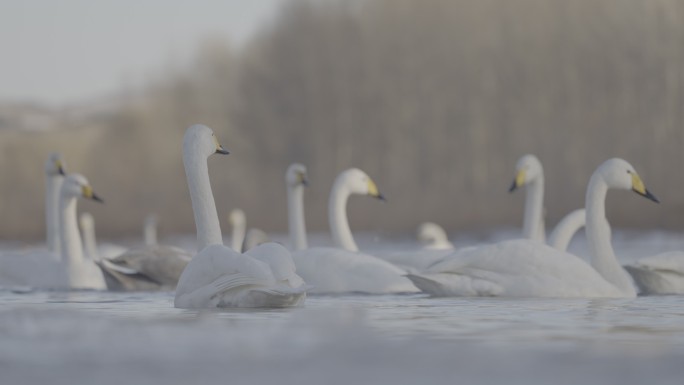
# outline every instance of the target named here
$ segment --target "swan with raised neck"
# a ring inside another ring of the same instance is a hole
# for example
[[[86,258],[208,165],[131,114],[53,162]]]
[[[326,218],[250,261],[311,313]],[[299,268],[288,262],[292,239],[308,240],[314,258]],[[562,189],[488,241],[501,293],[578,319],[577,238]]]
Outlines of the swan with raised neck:
[[[59,203],[60,189],[64,179],[65,173],[65,165],[60,153],[51,153],[46,161],[44,169],[46,177],[45,216],[46,230],[46,239],[47,249],[57,255],[59,255],[61,249],[60,245],[59,222]]]
[[[223,154],[230,153],[220,145],[214,133],[209,127],[202,125],[193,125],[186,130],[183,141],[183,161],[190,194],[196,227],[197,237],[197,250],[200,251],[210,245],[223,244],[222,235],[219,221],[210,181],[207,160],[209,156],[216,153]]]
[[[329,224],[334,242],[337,246],[350,251],[357,251],[359,250],[351,232],[346,211],[347,201],[352,194],[367,195],[381,200],[385,200],[384,196],[379,192],[376,184],[366,173],[359,169],[355,168],[351,168],[341,173],[336,179],[332,188],[329,203]]]
[[[523,237],[529,239],[542,242],[545,242],[544,215],[544,210],[543,206],[544,198],[544,177],[543,168],[538,158],[530,153],[521,157],[516,164],[516,175],[508,192],[512,192],[525,185],[526,189],[526,195],[524,216],[523,223]]]
[[[65,179],[60,191],[60,222],[61,256],[63,262],[67,264],[69,276],[69,284],[71,288],[105,288],[104,280],[101,276],[91,276],[84,268],[85,263],[84,258],[83,246],[78,227],[77,216],[77,199],[82,198],[89,199],[100,202],[102,201],[94,192],[87,179],[83,176],[79,174],[69,174]]]
[[[294,250],[298,251],[307,249],[308,247],[304,211],[303,196],[304,198],[304,189],[308,184],[307,170],[305,166],[298,163],[294,163],[289,166],[285,175],[285,179],[287,190],[288,226],[291,244]]]
[[[611,228],[605,214],[605,202],[608,189],[616,189],[631,190],[657,203],[658,201],[645,187],[641,179],[632,166],[624,160],[618,158],[614,158],[606,161],[595,171],[590,180],[586,195],[586,225],[585,229],[590,251],[592,266],[607,280],[623,292],[635,295],[636,291],[629,274],[622,268],[615,255],[611,241]]]

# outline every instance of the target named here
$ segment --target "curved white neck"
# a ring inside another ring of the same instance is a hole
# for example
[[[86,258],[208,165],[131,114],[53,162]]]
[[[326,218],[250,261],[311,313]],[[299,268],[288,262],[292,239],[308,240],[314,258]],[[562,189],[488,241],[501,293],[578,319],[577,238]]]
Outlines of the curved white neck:
[[[345,185],[344,179],[338,179],[333,186],[329,202],[329,224],[334,242],[337,246],[350,251],[358,251],[358,248],[353,238],[348,222],[346,210],[347,200],[351,194]]]
[[[82,279],[80,267],[84,260],[82,243],[77,223],[77,197],[65,197],[62,193],[60,196],[60,225],[61,247],[61,255],[62,261],[66,262],[68,266],[70,283],[71,287],[79,287]]]
[[[595,174],[591,177],[586,197],[586,226],[585,230],[588,241],[591,257],[592,266],[608,281],[625,293],[632,295],[637,295],[634,286],[629,276],[619,263],[614,253],[611,242],[611,229],[605,215],[605,202],[608,186],[605,182],[600,174]]]
[[[155,223],[151,221],[146,221],[143,229],[144,241],[146,246],[155,246],[158,244],[157,235],[157,228]]]
[[[97,246],[95,230],[93,225],[88,225],[86,226],[82,226],[83,243],[85,251],[86,256],[95,261],[99,261],[100,259],[99,253],[97,249]]]
[[[214,244],[223,244],[222,237],[218,215],[211,187],[206,157],[198,153],[192,144],[183,147],[183,159],[192,205],[195,220],[197,235],[197,251],[203,250],[206,246]]]
[[[526,196],[524,217],[523,226],[523,234],[524,238],[542,242],[545,242],[545,235],[543,213],[544,185],[544,179],[542,175],[526,185]]]
[[[46,226],[46,241],[48,250],[59,255],[61,250],[60,245],[59,220],[60,189],[64,179],[63,175],[47,175],[46,182],[46,197],[45,204]]]
[[[232,229],[231,248],[240,254],[242,251],[242,247],[245,239],[246,229],[246,223],[243,221],[239,221],[233,224]]]
[[[308,248],[303,202],[304,186],[300,184],[293,186],[288,183],[287,193],[288,215],[288,224],[291,243],[294,250],[303,250]]]
[[[566,251],[569,244],[573,237],[586,223],[586,215],[584,209],[578,209],[565,216],[556,226],[554,230],[549,237],[549,245],[561,251]]]

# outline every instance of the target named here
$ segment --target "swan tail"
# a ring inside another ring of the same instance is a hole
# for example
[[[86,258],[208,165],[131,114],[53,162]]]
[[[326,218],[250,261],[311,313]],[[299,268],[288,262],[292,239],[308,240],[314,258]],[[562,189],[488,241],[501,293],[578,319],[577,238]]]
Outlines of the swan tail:
[[[680,294],[684,293],[684,287],[676,284],[682,280],[682,272],[671,270],[655,270],[646,266],[634,265],[625,265],[625,270],[631,275],[634,282],[642,295],[662,294]]]

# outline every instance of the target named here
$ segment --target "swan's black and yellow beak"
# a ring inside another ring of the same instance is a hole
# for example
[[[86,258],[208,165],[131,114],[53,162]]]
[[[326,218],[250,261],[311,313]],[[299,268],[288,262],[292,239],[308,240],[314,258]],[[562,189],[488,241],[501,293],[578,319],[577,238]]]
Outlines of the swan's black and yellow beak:
[[[82,196],[87,199],[90,199],[97,202],[104,203],[104,202],[93,190],[91,186],[87,185],[82,187]]]
[[[524,169],[518,171],[509,189],[509,193],[514,191],[524,185],[525,181],[526,174]]]
[[[380,193],[377,187],[377,186],[373,180],[369,178],[367,184],[368,182],[368,195],[382,201],[387,201],[383,194]]]
[[[222,145],[218,144],[217,148],[215,153],[220,154],[226,155],[230,153],[229,151],[225,149]]]
[[[297,179],[298,183],[306,187],[310,186],[309,185],[309,182],[306,174],[302,172],[298,172],[300,173],[297,173]]]
[[[657,203],[660,203],[658,199],[646,188],[643,182],[639,176],[635,173],[630,173],[632,177],[632,191],[644,197]]]
[[[59,160],[56,161],[56,166],[59,174],[63,176],[67,175],[66,174],[64,170],[64,168],[63,163]]]

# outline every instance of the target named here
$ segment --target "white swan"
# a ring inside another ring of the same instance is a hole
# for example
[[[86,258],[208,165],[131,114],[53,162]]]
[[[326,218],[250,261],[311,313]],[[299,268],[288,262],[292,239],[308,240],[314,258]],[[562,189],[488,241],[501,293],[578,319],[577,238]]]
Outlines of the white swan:
[[[375,183],[361,170],[353,168],[341,173],[337,178],[332,189],[329,202],[329,218],[332,235],[335,243],[339,248],[313,248],[298,250],[291,254],[296,265],[298,274],[309,284],[313,285],[312,293],[329,294],[357,292],[371,294],[380,294],[418,292],[417,288],[404,276],[405,271],[385,261],[371,255],[360,253],[350,230],[346,213],[346,204],[351,194],[367,195],[380,199],[385,199],[379,192]],[[303,209],[303,192],[304,184],[307,179],[305,166],[298,165],[289,167],[286,179],[288,191],[289,229],[291,238],[295,247],[306,247],[306,242]],[[291,171],[301,175],[292,177]]]
[[[60,189],[59,210],[59,229],[61,262],[57,257],[50,259],[44,258],[45,252],[10,255],[4,255],[0,260],[0,284],[7,286],[27,286],[40,289],[105,289],[104,281],[96,266],[88,259],[84,259],[83,248],[77,224],[76,210],[77,198],[86,198],[101,202],[100,198],[94,193],[86,178],[78,174],[70,174],[65,178]]]
[[[566,251],[570,242],[575,234],[583,227],[585,226],[586,218],[586,213],[585,209],[577,209],[568,214],[558,223],[553,231],[550,235],[548,241],[549,245],[561,251]]]
[[[684,252],[680,251],[673,251],[639,259],[635,263],[623,266],[631,275],[641,294],[648,295],[684,294]]]
[[[605,198],[609,188],[628,189],[657,202],[629,163],[620,159],[610,159],[599,166],[590,179],[586,197],[586,229],[591,255],[591,266],[579,258],[534,241],[522,240],[509,241],[487,246],[467,249],[445,258],[422,273],[408,276],[424,292],[439,296],[469,296],[473,295],[527,297],[634,297],[636,292],[629,275],[623,270],[613,252],[610,237],[610,227],[605,215]]]
[[[242,252],[244,242],[246,234],[246,216],[243,210],[239,209],[232,209],[228,216],[228,221],[230,225],[232,230],[231,243],[231,248],[235,251]]]
[[[214,153],[227,154],[216,138],[212,130],[204,125],[195,125],[188,128],[185,134],[183,144],[183,158],[192,204],[197,232],[197,243],[199,251],[183,271],[177,286],[174,304],[178,308],[249,307],[279,307],[298,306],[304,303],[308,287],[297,274],[289,252],[281,246],[273,243],[264,244],[256,247],[243,255],[223,245],[221,230],[209,178],[207,158]]]
[[[541,163],[536,156],[528,154],[521,157],[516,164],[516,174],[512,184],[508,191],[511,192],[523,186],[526,186],[526,195],[524,216],[523,223],[523,237],[527,239],[545,242],[544,213],[544,175]]]
[[[425,222],[420,224],[417,230],[417,238],[426,250],[449,250],[454,248],[453,244],[449,241],[445,230],[440,226],[432,222]]]

